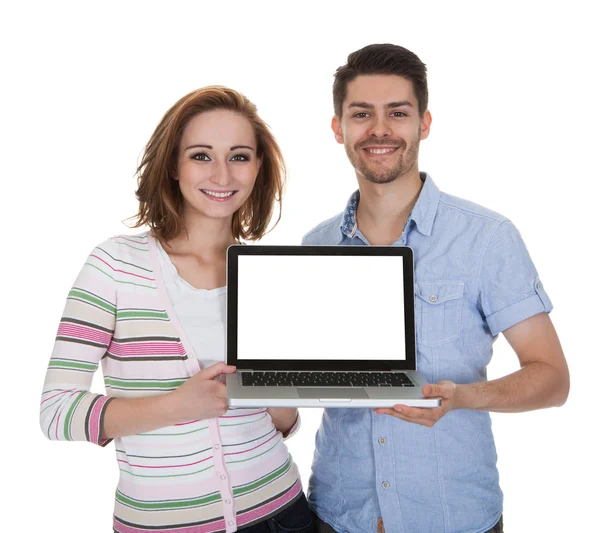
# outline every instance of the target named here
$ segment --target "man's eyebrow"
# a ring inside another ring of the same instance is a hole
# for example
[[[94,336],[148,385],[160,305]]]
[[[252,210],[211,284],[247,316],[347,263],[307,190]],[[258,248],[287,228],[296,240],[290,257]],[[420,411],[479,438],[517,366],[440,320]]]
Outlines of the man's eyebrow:
[[[389,109],[391,108],[406,107],[414,107],[410,101],[393,101],[395,102],[389,102],[384,106]],[[352,107],[367,109],[374,109],[375,107],[374,105],[367,102],[355,101],[348,104],[348,108],[354,108]]]
[[[409,101],[398,101],[394,102],[391,102],[387,104],[386,103],[386,108],[393,108],[409,106],[407,107],[413,107],[413,104]]]
[[[375,106],[366,102],[360,102],[354,101],[356,102],[351,102],[348,106],[348,108],[353,108],[353,107],[369,109],[374,109]]]

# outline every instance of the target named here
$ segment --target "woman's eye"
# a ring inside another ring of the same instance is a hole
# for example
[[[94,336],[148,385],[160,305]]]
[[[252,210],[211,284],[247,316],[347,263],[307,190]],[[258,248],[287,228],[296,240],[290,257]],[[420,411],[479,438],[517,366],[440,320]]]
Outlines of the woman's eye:
[[[193,155],[192,154],[192,159],[199,161],[210,161],[210,159],[206,153],[198,153]]]
[[[244,154],[237,154],[233,156],[232,155],[231,161],[248,161],[250,160],[249,156],[248,156]]]

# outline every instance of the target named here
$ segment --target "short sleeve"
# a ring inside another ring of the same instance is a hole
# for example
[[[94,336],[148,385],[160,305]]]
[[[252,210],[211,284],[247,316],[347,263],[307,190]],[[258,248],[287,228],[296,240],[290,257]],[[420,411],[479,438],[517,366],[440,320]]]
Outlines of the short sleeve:
[[[479,287],[481,307],[486,321],[492,334],[496,335],[514,325],[536,314],[552,311],[552,305],[520,234],[511,221],[505,221],[497,227],[487,246],[482,261]]]

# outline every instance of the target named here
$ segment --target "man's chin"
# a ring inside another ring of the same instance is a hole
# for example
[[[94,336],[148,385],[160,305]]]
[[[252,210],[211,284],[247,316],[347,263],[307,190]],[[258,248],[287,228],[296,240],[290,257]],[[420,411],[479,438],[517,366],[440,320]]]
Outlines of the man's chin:
[[[394,172],[395,173],[379,173],[367,172],[361,171],[360,173],[365,180],[371,183],[378,184],[385,184],[390,183],[394,181],[398,178],[398,173]]]

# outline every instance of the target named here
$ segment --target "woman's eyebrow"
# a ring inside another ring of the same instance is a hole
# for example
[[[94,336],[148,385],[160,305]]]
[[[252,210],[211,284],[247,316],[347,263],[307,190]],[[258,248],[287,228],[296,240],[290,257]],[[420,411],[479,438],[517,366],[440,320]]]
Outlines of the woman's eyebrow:
[[[247,148],[245,149],[253,150],[254,152],[254,148],[250,147],[251,146],[241,145],[235,145],[230,148],[231,151],[242,148]]]
[[[206,148],[210,149],[214,148],[210,145],[200,144],[193,144],[195,145],[191,145],[185,148],[185,150],[188,150],[192,148]]]

